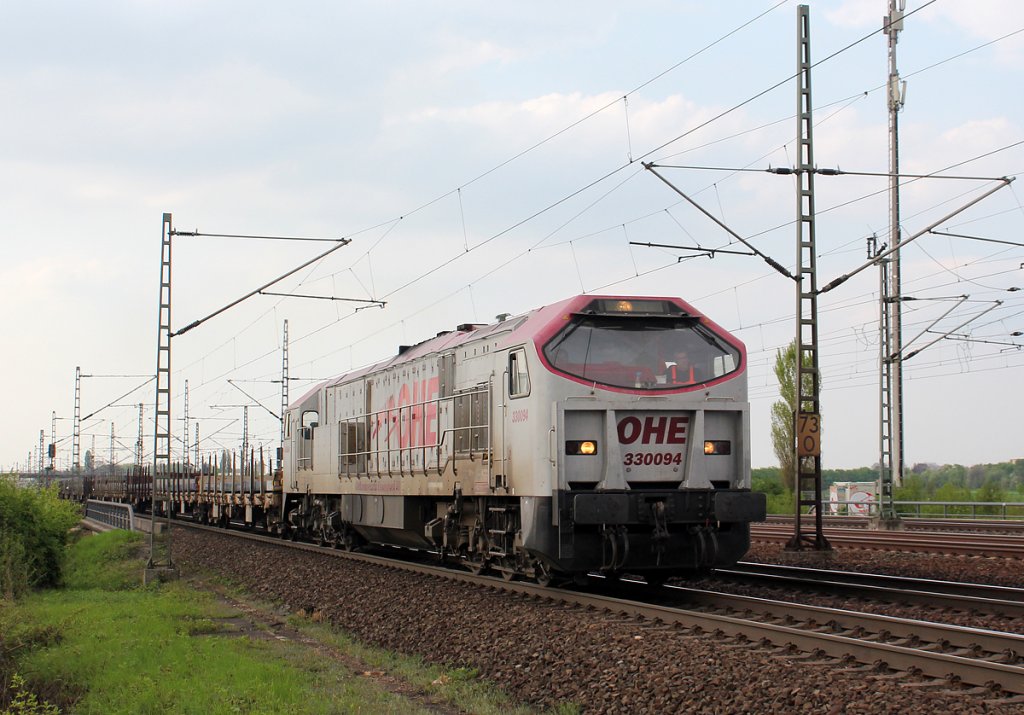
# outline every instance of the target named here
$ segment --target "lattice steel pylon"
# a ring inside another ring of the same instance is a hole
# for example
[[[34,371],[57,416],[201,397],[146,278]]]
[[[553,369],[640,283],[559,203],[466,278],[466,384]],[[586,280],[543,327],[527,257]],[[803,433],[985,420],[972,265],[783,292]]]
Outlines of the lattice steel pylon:
[[[797,254],[796,391],[797,399],[794,417],[796,506],[794,533],[787,545],[790,550],[809,548],[821,551],[831,550],[831,546],[823,534],[821,501],[820,389],[815,228],[814,176],[809,9],[808,5],[800,5],[797,12],[798,38],[797,58],[798,72],[797,119],[798,123],[797,208]],[[806,523],[813,518],[813,529]]]
[[[51,436],[50,445],[48,450],[49,462],[48,470],[52,473],[55,469],[56,449],[56,412],[52,410],[51,419]]]
[[[139,403],[138,430],[138,434],[136,443],[135,458],[135,465],[137,469],[137,473],[141,472],[141,468],[143,464],[144,452],[144,403]]]
[[[281,421],[280,432],[280,443],[277,456],[279,474],[283,475],[283,464],[286,430],[287,411],[289,404],[289,349],[288,322],[286,318],[283,323],[282,358],[282,371],[281,406],[280,417]]]
[[[243,406],[243,431],[241,449],[241,473],[243,484],[245,481],[245,477],[249,476],[247,473],[249,445],[249,418],[248,405]]]
[[[880,304],[879,319],[879,362],[880,366],[879,385],[879,465],[878,516],[881,523],[889,524],[897,519],[894,504],[894,476],[893,447],[899,427],[899,420],[894,420],[896,412],[893,399],[895,388],[893,377],[893,362],[901,360],[899,356],[893,357],[891,352],[893,331],[891,319],[893,315],[891,304],[893,300],[891,296],[890,258],[883,258],[878,261],[879,271]]]
[[[188,382],[187,378],[184,382],[183,422],[183,467],[187,475],[189,468],[189,461],[191,457],[190,450],[189,436],[190,432],[189,427],[189,393]]]
[[[80,448],[81,427],[80,414],[80,394],[81,376],[80,367],[76,365],[75,376],[74,411],[73,416],[72,467],[73,472],[77,475],[81,471]]]
[[[154,576],[160,579],[159,571],[174,571],[171,550],[170,516],[173,507],[168,500],[163,510],[165,514],[164,524],[159,524],[158,516],[162,479],[169,480],[171,471],[171,317],[172,215],[164,212],[162,221],[161,256],[156,373],[154,453],[151,480],[152,495],[151,510],[150,554],[147,566],[147,577]]]
[[[44,471],[44,461],[45,439],[45,430],[41,428],[39,436],[39,445],[37,457],[38,457],[38,471],[37,473],[41,475]]]

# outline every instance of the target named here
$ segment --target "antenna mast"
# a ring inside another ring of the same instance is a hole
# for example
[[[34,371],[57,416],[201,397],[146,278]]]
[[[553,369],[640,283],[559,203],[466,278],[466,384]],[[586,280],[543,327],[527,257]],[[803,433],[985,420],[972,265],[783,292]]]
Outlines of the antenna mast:
[[[902,326],[902,297],[900,252],[897,248],[886,258],[879,261],[881,305],[879,380],[880,399],[879,524],[889,528],[899,523],[894,504],[894,487],[901,485],[904,468],[904,440]],[[900,80],[896,62],[896,48],[899,33],[903,28],[905,0],[889,0],[889,14],[883,20],[885,32],[888,36],[888,50],[889,70],[887,88],[889,127],[889,150],[890,246],[899,247],[901,239],[899,197],[898,113],[904,104],[906,84]]]

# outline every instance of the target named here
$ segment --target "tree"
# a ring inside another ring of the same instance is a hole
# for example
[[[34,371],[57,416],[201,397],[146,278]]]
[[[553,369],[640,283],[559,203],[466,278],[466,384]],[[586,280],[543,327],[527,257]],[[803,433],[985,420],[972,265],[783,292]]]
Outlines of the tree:
[[[926,487],[926,479],[920,474],[912,471],[905,474],[902,486],[895,488],[895,498],[899,501],[922,501],[927,498]]]
[[[975,500],[981,502],[1001,502],[1005,500],[1006,496],[1000,480],[994,477],[989,477],[980,488],[975,496]],[[999,514],[999,507],[978,507],[978,513],[983,514]]]
[[[84,458],[84,468],[87,473],[93,473],[94,469],[94,459],[91,450],[86,450]]]
[[[796,379],[798,367],[796,341],[789,342],[786,348],[777,350],[774,372],[778,381],[781,400],[774,403],[771,408],[771,432],[774,451],[779,462],[782,481],[787,490],[792,491],[795,485],[795,452],[794,415],[797,409],[797,398]],[[809,392],[812,386],[810,376],[806,376],[804,388]],[[811,357],[809,353],[805,355],[805,361],[809,362]]]
[[[967,483],[966,485],[968,489],[977,489],[987,481],[988,474],[987,465],[973,465],[967,469]]]

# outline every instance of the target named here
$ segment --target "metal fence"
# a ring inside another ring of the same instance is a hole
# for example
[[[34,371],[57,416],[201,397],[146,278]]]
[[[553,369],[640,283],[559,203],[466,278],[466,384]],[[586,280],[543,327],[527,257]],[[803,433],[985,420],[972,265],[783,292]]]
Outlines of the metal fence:
[[[131,505],[114,502],[106,502],[92,499],[86,501],[85,510],[85,517],[113,527],[130,531],[134,531],[134,512]]]
[[[1024,502],[949,502],[927,501],[893,501],[897,515],[904,517],[950,519],[1024,520]],[[876,516],[878,512],[878,503],[873,501],[823,501],[824,513],[840,516]]]

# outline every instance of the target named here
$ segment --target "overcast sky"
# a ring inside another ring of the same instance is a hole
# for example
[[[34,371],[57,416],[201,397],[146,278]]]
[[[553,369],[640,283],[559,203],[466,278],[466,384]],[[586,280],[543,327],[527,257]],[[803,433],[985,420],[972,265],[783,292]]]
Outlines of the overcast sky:
[[[795,264],[794,177],[733,170],[792,166],[796,157],[796,2],[641,1],[630,3],[317,2],[275,3],[130,0],[73,3],[0,1],[0,320],[5,336],[0,367],[0,466],[24,464],[57,413],[58,468],[70,459],[75,367],[81,365],[84,426],[82,448],[107,461],[113,424],[116,462],[132,462],[140,402],[146,403],[145,446],[151,460],[154,387],[141,376],[155,372],[161,215],[172,212],[175,229],[219,233],[352,238],[352,243],[276,287],[279,291],[387,301],[386,308],[354,311],[354,304],[258,296],[174,340],[173,411],[179,436],[185,379],[205,450],[239,446],[246,402],[252,442],[276,447],[279,423],[241,391],[278,412],[282,323],[289,320],[291,375],[322,379],[380,359],[454,325],[524,311],[582,292],[682,296],[736,334],[748,346],[754,467],[774,465],[767,413],[778,392],[770,364],[794,333],[794,285],[756,258],[629,246],[630,241],[736,249],[728,235],[640,166],[640,160],[682,166],[663,173],[731,228],[786,266]],[[957,330],[906,362],[906,460],[972,464],[1024,457],[1020,418],[1024,381],[1024,296],[1024,247],[928,234],[903,251],[907,340],[928,329],[915,347]],[[1011,0],[910,0],[897,58],[909,90],[899,120],[903,172],[978,177],[1014,176],[1024,168],[1024,4]],[[820,166],[860,172],[887,172],[886,37],[879,31],[887,0],[836,0],[811,3],[815,161]],[[867,466],[878,460],[878,272],[872,267],[820,299],[825,468]],[[192,322],[321,252],[325,244],[178,237],[174,245],[173,327]],[[875,176],[816,177],[819,285],[864,263],[868,236],[889,240],[886,180]],[[902,188],[902,230],[912,235],[997,185],[986,180],[924,179]],[[1014,183],[941,225],[938,230],[1000,241],[1024,242],[1023,190]],[[947,298],[969,295],[957,308]]]

